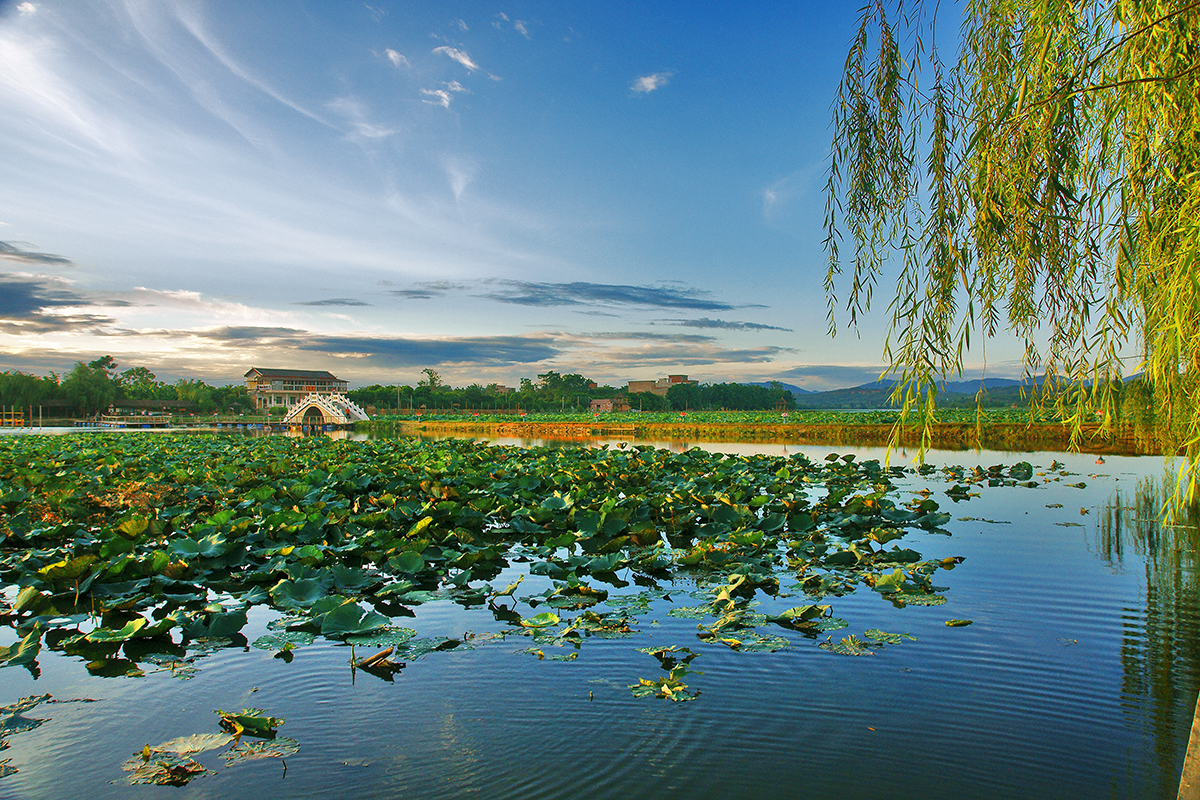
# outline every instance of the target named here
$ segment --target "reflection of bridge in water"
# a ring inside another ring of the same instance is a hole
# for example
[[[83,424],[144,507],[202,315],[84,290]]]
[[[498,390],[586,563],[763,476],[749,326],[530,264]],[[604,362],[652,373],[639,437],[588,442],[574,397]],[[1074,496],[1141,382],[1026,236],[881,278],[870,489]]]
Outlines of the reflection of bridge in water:
[[[309,394],[292,407],[284,418],[283,425],[289,427],[333,427],[338,428],[351,425],[357,422],[369,420],[368,413],[346,396],[337,392]]]

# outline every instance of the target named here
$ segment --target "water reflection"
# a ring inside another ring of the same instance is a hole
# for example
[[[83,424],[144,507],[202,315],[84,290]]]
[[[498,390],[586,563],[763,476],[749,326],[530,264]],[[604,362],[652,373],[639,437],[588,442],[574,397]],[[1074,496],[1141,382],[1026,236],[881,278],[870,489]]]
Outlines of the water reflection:
[[[1121,647],[1122,694],[1135,702],[1123,705],[1128,725],[1141,728],[1153,745],[1153,751],[1141,757],[1154,759],[1162,783],[1159,788],[1164,797],[1174,794],[1173,778],[1182,768],[1182,757],[1175,732],[1189,729],[1200,682],[1200,659],[1194,645],[1197,635],[1197,609],[1200,599],[1200,517],[1195,508],[1170,507],[1176,476],[1167,472],[1161,479],[1143,478],[1131,496],[1117,489],[1103,509],[1097,532],[1097,552],[1110,566],[1119,569],[1141,565],[1145,575],[1145,601],[1141,608],[1127,608]]]

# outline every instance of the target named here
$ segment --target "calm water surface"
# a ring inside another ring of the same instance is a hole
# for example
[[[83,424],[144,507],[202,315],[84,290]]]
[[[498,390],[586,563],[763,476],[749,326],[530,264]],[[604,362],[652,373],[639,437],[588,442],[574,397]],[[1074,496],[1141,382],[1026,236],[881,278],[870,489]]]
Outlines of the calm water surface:
[[[0,669],[0,705],[47,692],[57,700],[94,699],[41,705],[26,714],[45,721],[39,728],[11,735],[3,756],[18,773],[0,777],[3,798],[93,798],[390,797],[755,798],[1174,798],[1200,679],[1200,586],[1196,524],[1162,525],[1155,520],[1164,468],[1162,459],[1036,453],[934,452],[931,463],[970,466],[1028,461],[1037,466],[1039,488],[976,487],[979,496],[955,504],[942,475],[906,476],[902,497],[927,488],[952,518],[944,533],[910,532],[901,543],[928,558],[964,556],[963,564],[934,578],[949,589],[944,606],[896,608],[869,590],[823,600],[851,625],[833,638],[874,628],[917,637],[860,658],[829,653],[798,633],[775,628],[792,646],[779,652],[740,652],[696,638],[697,620],[667,616],[671,608],[700,605],[683,581],[638,619],[633,639],[588,640],[573,661],[537,660],[521,636],[411,659],[391,684],[349,667],[350,648],[320,639],[296,650],[291,664],[250,645],[221,648],[195,658],[187,676],[164,669],[141,678],[92,678],[79,660],[42,650],[38,680],[21,668]],[[301,742],[297,755],[228,767],[213,752],[197,758],[218,771],[181,788],[125,785],[121,764],[145,745],[216,730],[214,710],[259,707],[287,720],[279,732]],[[633,697],[628,685],[661,674],[657,661],[634,648],[673,644],[699,652],[688,682],[701,696],[689,704]],[[504,630],[488,611],[439,601],[417,606],[415,618],[397,620],[427,638]],[[783,573],[780,597],[757,596],[764,614],[807,603],[793,576]],[[719,443],[704,446],[720,452],[825,455],[827,448]],[[272,612],[256,606],[243,633],[250,642],[267,633]],[[551,584],[544,577],[528,576],[516,595],[530,596]],[[502,587],[523,573],[516,563],[490,583]],[[973,620],[969,627],[947,628],[948,619]],[[882,457],[882,451],[862,449],[858,458]],[[611,596],[642,591],[633,584]]]

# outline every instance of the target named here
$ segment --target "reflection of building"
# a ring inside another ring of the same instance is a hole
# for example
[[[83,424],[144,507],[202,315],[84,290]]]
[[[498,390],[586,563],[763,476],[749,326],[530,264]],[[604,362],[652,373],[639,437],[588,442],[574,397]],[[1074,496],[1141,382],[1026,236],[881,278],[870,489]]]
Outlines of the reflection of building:
[[[339,379],[326,371],[251,368],[245,375],[247,392],[255,409],[264,409],[275,407],[290,407],[295,405],[303,398],[312,393],[344,393],[348,388],[348,382]]]
[[[689,380],[687,375],[670,375],[655,381],[645,380],[629,381],[627,390],[629,394],[648,392],[665,397],[670,387],[675,385],[698,384],[696,380]]]
[[[630,410],[630,405],[624,398],[606,399],[594,399],[590,401],[590,408],[592,412],[622,412]]]

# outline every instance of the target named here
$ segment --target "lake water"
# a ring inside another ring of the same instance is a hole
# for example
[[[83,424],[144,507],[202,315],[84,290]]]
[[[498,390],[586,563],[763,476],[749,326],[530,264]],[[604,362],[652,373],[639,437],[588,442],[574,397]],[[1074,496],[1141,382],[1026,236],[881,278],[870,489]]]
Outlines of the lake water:
[[[0,777],[0,798],[52,798],[81,795],[91,798],[390,797],[759,798],[1174,798],[1200,680],[1200,535],[1193,520],[1165,527],[1156,521],[1164,467],[1162,459],[1046,453],[933,453],[927,459],[938,466],[1033,463],[1037,488],[974,486],[980,496],[954,503],[942,474],[904,476],[901,496],[927,489],[952,517],[943,532],[910,532],[903,543],[928,558],[962,556],[962,564],[934,579],[948,588],[945,605],[895,607],[870,590],[826,600],[851,627],[831,633],[832,639],[873,629],[915,636],[856,657],[821,650],[820,641],[778,627],[791,646],[776,652],[741,652],[696,637],[697,620],[668,613],[700,603],[686,579],[649,600],[631,639],[589,640],[572,661],[568,649],[547,647],[540,661],[527,637],[488,637],[510,627],[485,610],[433,600],[399,622],[423,637],[451,637],[466,643],[411,659],[390,683],[349,666],[350,648],[320,639],[297,649],[290,664],[250,644],[269,633],[273,612],[255,606],[243,632],[248,644],[200,651],[139,678],[94,678],[79,659],[42,650],[39,679],[20,667],[0,669],[0,705],[47,692],[56,700],[24,712],[42,725],[10,735],[2,758],[18,772]],[[300,742],[299,753],[227,767],[214,752],[196,758],[217,771],[182,787],[128,786],[120,765],[146,745],[217,730],[214,710],[258,707],[286,720],[279,733]],[[629,685],[662,675],[657,660],[635,648],[684,644],[697,654],[687,684],[699,697],[683,704],[633,696]],[[729,453],[806,454],[819,461],[829,448],[719,443],[706,447]],[[794,576],[781,573],[781,597],[757,596],[764,614],[806,603]],[[546,577],[528,574],[517,595],[531,595],[551,585]],[[515,561],[490,583],[502,587],[527,571]],[[610,591],[609,605],[644,588],[631,585]],[[882,457],[882,451],[839,448],[862,459]],[[950,619],[971,620],[969,627],[946,627]]]

